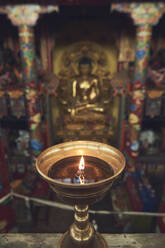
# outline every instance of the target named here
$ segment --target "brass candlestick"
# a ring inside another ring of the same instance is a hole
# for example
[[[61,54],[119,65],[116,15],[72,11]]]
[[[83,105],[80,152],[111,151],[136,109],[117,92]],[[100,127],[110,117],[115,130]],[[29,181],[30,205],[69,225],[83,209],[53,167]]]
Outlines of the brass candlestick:
[[[88,205],[102,199],[107,191],[111,186],[113,182],[119,175],[123,170],[125,166],[125,161],[124,157],[121,152],[114,148],[106,144],[96,142],[92,141],[74,141],[72,142],[68,142],[53,146],[47,149],[39,156],[37,160],[36,165],[37,170],[42,177],[48,182],[51,188],[55,191],[59,198],[60,198],[66,202],[75,205],[74,223],[71,225],[70,230],[65,233],[62,237],[57,246],[57,248],[76,248],[80,247],[87,248],[107,248],[107,244],[100,234],[94,230],[93,226],[88,220]],[[64,175],[67,168],[67,164],[70,158],[75,158],[82,155],[93,158],[94,164],[96,158],[97,164],[99,160],[104,162],[104,164],[101,163],[96,166],[103,171],[103,167],[108,170],[111,168],[113,171],[113,175],[103,178],[97,181],[82,184],[66,183],[53,178],[50,175],[50,169],[58,166],[59,162],[62,161],[59,168]],[[64,168],[62,167],[65,162],[66,158],[66,167]]]

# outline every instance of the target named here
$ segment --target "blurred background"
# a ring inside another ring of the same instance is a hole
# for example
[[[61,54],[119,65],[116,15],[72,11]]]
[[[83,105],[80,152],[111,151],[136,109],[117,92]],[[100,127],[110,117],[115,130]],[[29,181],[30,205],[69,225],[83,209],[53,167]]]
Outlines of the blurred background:
[[[66,231],[73,221],[73,213],[72,209],[59,200],[56,195],[38,175],[35,168],[35,161],[38,155],[46,148],[66,141],[79,140],[92,140],[109,144],[117,148],[123,152],[127,161],[126,169],[120,179],[116,182],[103,200],[90,207],[90,219],[97,231],[104,233],[130,233],[165,232],[165,95],[165,19],[164,8],[160,5],[135,5],[126,11],[124,7],[119,8],[108,1],[94,1],[84,4],[80,1],[72,1],[66,0],[60,2],[59,7],[49,10],[44,7],[24,6],[13,5],[8,8],[4,5],[0,12],[1,31],[0,36],[0,232],[28,233],[61,233]],[[89,89],[80,86],[85,81]],[[34,21],[36,12],[39,18]],[[158,13],[163,14],[159,20]],[[155,215],[163,212],[162,216]],[[26,22],[22,17],[26,15]]]

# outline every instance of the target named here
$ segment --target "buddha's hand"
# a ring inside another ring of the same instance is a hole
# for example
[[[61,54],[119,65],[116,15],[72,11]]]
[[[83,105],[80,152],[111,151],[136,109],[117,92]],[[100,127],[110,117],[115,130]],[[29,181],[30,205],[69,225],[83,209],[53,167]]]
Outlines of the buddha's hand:
[[[74,109],[71,109],[71,116],[74,117],[76,113],[76,109],[72,108]]]

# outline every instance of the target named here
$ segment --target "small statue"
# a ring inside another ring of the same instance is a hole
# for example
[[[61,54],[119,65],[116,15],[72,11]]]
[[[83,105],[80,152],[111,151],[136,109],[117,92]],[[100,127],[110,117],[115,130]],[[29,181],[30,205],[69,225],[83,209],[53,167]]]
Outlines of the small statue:
[[[69,110],[67,111],[71,113],[71,116],[74,116],[80,112],[86,110],[90,110],[96,112],[104,112],[104,109],[100,101],[101,101],[100,94],[100,84],[98,79],[96,75],[92,75],[91,70],[92,72],[92,65],[91,60],[87,57],[83,57],[79,62],[79,68],[78,66],[79,71],[79,75],[77,76],[73,79],[71,93],[72,91],[72,100],[71,107],[67,109]]]
[[[160,137],[159,133],[156,132],[152,130],[148,129],[149,130],[145,130],[141,132],[139,139],[141,143],[141,151],[145,154],[155,154],[159,153],[160,143]]]

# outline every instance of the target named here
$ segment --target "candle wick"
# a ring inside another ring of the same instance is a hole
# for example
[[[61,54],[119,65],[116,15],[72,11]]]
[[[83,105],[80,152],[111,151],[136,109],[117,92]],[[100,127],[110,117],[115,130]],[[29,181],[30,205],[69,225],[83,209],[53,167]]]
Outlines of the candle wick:
[[[77,169],[79,170],[77,171],[76,176],[79,180],[80,184],[85,184],[85,179],[84,170]]]
[[[84,184],[85,182],[85,178],[83,173],[79,175],[80,184]]]

